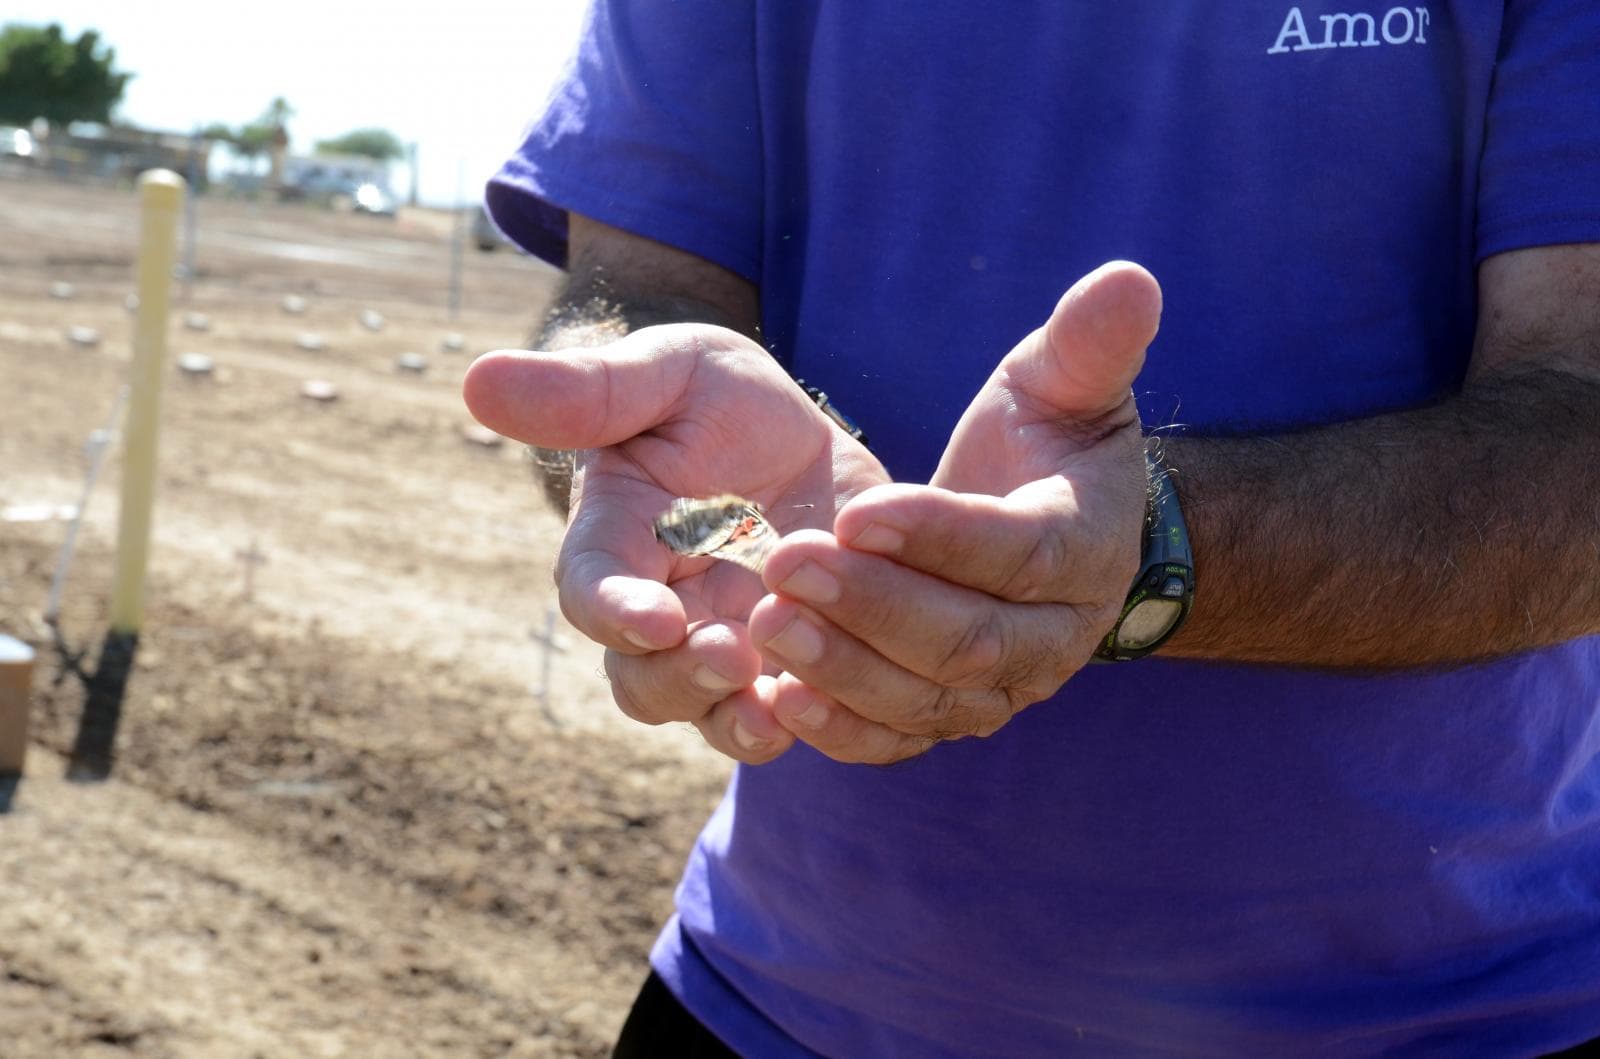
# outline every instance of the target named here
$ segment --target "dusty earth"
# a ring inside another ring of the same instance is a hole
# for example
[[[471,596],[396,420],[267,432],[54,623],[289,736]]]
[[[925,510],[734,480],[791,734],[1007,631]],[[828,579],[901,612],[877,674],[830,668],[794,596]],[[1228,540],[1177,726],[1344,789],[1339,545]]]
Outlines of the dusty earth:
[[[688,730],[639,728],[614,713],[599,672],[599,653],[557,619],[549,658],[541,638],[554,605],[548,576],[560,525],[541,505],[517,446],[487,447],[467,439],[457,382],[472,353],[522,343],[556,274],[511,252],[466,249],[462,312],[448,319],[449,217],[416,210],[390,221],[295,207],[204,199],[198,205],[197,271],[186,299],[176,288],[170,354],[205,353],[217,366],[210,379],[165,372],[161,466],[146,623],[124,693],[109,779],[65,778],[91,693],[104,637],[117,512],[116,449],[88,502],[55,633],[42,619],[67,522],[17,520],[19,506],[76,504],[83,485],[86,438],[111,418],[131,355],[135,193],[0,177],[0,510],[0,629],[39,649],[28,773],[12,790],[0,787],[0,1053],[11,1059],[63,1056],[601,1056],[623,1016],[690,842],[728,774]],[[299,392],[314,377],[336,385],[338,400],[319,404]],[[428,358],[422,375],[396,370],[404,351]],[[98,329],[97,346],[69,341],[73,326]],[[324,339],[320,352],[296,345],[308,331]],[[205,331],[184,326],[190,311],[209,317]],[[306,299],[301,315],[282,307],[288,293]],[[368,308],[384,317],[376,332],[359,320]]]

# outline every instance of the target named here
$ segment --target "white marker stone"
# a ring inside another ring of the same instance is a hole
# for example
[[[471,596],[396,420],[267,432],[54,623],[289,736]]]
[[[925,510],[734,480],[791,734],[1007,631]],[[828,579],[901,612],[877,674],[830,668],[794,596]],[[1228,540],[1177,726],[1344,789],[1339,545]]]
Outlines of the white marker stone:
[[[503,436],[480,424],[472,423],[463,425],[460,429],[461,435],[467,442],[487,448],[498,448],[506,441]]]
[[[70,504],[35,503],[12,505],[0,509],[0,522],[24,522],[69,521],[77,517],[78,506]]]
[[[302,396],[315,401],[326,403],[337,400],[338,392],[335,386],[327,380],[312,379],[304,381],[300,391]]]
[[[214,364],[211,358],[205,355],[197,353],[185,353],[178,357],[176,363],[180,372],[191,377],[203,377],[212,375],[214,368]]]
[[[67,338],[72,344],[84,347],[93,347],[98,345],[101,340],[100,334],[96,329],[85,326],[73,326],[68,329]]]
[[[370,331],[376,332],[381,330],[385,323],[384,317],[376,311],[371,309],[365,309],[360,315],[359,320],[362,326]]]
[[[298,295],[290,294],[284,297],[281,304],[284,311],[291,314],[301,314],[305,312],[307,307],[306,299]]]
[[[422,356],[413,352],[401,353],[396,360],[396,367],[398,371],[420,374],[426,371],[429,362]]]
[[[299,335],[296,340],[296,346],[303,350],[311,352],[320,352],[326,348],[326,342],[319,334],[308,332]]]

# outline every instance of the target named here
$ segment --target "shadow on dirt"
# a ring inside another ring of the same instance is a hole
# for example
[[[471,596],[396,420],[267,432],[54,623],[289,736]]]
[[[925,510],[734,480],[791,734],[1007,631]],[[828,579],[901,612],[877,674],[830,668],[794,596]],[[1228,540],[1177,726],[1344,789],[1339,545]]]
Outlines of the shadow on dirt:
[[[115,742],[122,715],[122,707],[138,648],[138,634],[108,632],[102,643],[96,666],[92,674],[83,665],[84,652],[73,652],[62,638],[58,627],[52,627],[61,668],[57,678],[58,683],[69,675],[75,677],[84,688],[84,706],[68,764],[66,778],[76,782],[100,782],[110,777],[115,761]]]

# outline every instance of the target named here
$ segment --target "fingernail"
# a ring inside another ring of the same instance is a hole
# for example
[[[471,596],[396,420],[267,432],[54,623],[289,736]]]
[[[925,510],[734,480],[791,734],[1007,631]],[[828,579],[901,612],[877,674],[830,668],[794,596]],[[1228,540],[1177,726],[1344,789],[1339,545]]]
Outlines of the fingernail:
[[[847,545],[858,550],[888,555],[899,554],[905,543],[905,536],[901,531],[879,523],[871,523]]]
[[[827,722],[830,712],[827,706],[820,701],[813,699],[808,707],[802,712],[790,715],[790,719],[801,726],[811,729],[819,729]]]
[[[739,685],[718,673],[708,666],[702,664],[696,666],[692,673],[692,680],[699,687],[704,690],[717,693],[725,693],[736,689]]]
[[[625,640],[637,647],[644,650],[650,651],[657,650],[657,648],[632,629],[624,629],[621,634]]]
[[[771,745],[770,741],[757,737],[745,727],[741,720],[735,718],[732,723],[731,729],[733,741],[743,750],[752,752],[765,749]]]
[[[766,646],[782,657],[795,662],[808,663],[817,661],[823,653],[824,641],[820,630],[803,618],[796,616],[780,633],[768,640]]]
[[[839,581],[832,573],[812,560],[806,560],[784,581],[778,587],[781,592],[805,601],[815,603],[832,603],[840,599],[841,589]]]

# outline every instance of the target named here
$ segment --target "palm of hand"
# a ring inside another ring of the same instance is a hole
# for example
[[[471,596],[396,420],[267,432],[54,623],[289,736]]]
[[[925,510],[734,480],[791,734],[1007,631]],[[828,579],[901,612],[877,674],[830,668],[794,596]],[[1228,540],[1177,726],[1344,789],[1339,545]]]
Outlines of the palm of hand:
[[[953,434],[932,484],[957,492],[997,494],[1020,509],[1051,510],[1067,517],[1048,520],[1058,535],[1055,551],[1075,556],[1074,590],[1060,596],[1061,600],[1092,604],[1095,622],[1104,621],[1132,576],[1131,557],[1138,554],[1144,504],[1141,490],[1146,478],[1140,422],[1131,394],[1112,412],[1090,424],[1052,418],[1024,393],[992,386],[970,408]]]
[[[729,493],[757,502],[779,534],[802,528],[830,528],[836,510],[857,492],[890,479],[875,458],[826,419],[765,352],[752,344],[707,351],[697,363],[686,387],[662,421],[635,436],[585,455],[575,484],[569,540],[610,540],[624,566],[670,587],[682,603],[688,623],[724,618],[742,622],[765,592],[759,580],[738,567],[709,558],[676,555],[654,539],[649,526],[678,497],[704,498]]]
[[[1067,418],[1032,391],[1030,379],[1012,365],[1004,364],[967,410],[953,432],[931,484],[952,491],[1003,495],[1036,482],[1060,475],[1083,485],[1095,485],[1107,478],[1122,480],[1141,475],[1142,438],[1138,414],[1130,392],[1120,404],[1090,423]]]
[[[1090,355],[1085,364],[1050,346],[1081,348],[1084,343],[1058,335],[1049,343],[1044,330],[1034,333],[1003,361],[956,425],[931,484],[951,492],[999,495],[1014,509],[1054,513],[1040,525],[1049,527],[1055,545],[1042,551],[1074,556],[1076,572],[1061,568],[1057,574],[1070,576],[1075,588],[1055,598],[1096,603],[1096,612],[1118,603],[1139,547],[1146,477],[1143,434],[1136,404],[1126,382],[1084,379],[1107,373]],[[1142,351],[1149,338],[1140,336],[1126,346]],[[1096,402],[1085,402],[1081,395],[1097,391],[1106,395]]]

